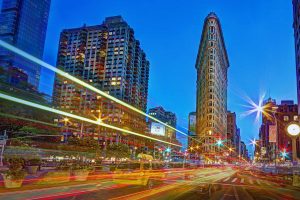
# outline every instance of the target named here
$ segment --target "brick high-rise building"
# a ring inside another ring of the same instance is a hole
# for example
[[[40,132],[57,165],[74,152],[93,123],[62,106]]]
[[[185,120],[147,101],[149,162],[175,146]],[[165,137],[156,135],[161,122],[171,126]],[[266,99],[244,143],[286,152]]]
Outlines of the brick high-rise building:
[[[203,152],[212,153],[217,150],[215,143],[218,139],[226,140],[227,130],[227,72],[229,65],[229,63],[221,26],[220,21],[215,13],[210,13],[205,19],[196,63],[197,75],[197,98],[196,107],[197,119],[196,132],[197,136],[203,143]]]
[[[48,20],[50,5],[51,0],[3,0],[0,17],[0,39],[40,59],[43,58],[44,47],[46,35]],[[0,74],[5,81],[6,82],[11,85],[16,85],[20,82],[24,81],[24,79],[20,80],[21,81],[15,79],[19,76],[23,78],[26,73],[28,83],[36,90],[38,89],[40,78],[40,66],[21,57],[16,55],[9,51],[2,48],[0,48],[0,66],[4,71],[5,74]]]
[[[285,151],[289,153],[289,157],[285,159],[292,159],[292,140],[288,135],[286,129],[287,125],[292,122],[299,122],[298,115],[298,106],[292,101],[288,100],[283,101],[282,100],[280,104],[276,104],[276,101],[272,99],[268,99],[264,104],[268,114],[264,115],[263,116],[262,124],[260,128],[260,132],[259,135],[261,143],[261,160],[265,162],[274,162],[276,158],[280,158],[280,152]],[[298,138],[297,143],[297,151],[299,157],[300,155],[300,144]],[[272,127],[275,127],[274,131],[272,131]]]
[[[227,114],[227,138],[226,142],[227,148],[231,148],[233,150],[230,152],[231,156],[232,157],[237,157],[240,155],[241,145],[240,130],[237,126],[236,119],[236,114],[237,113],[228,111]]]
[[[287,159],[291,160],[292,156],[292,141],[290,137],[287,133],[286,128],[290,122],[299,122],[298,115],[298,105],[296,104],[291,100],[284,100],[286,101],[281,101],[281,105],[277,105],[276,114],[275,114],[277,122],[277,137],[278,143],[277,141],[278,148],[277,146],[278,152],[277,152],[279,159],[280,157],[280,152],[286,151],[289,155]],[[298,158],[300,155],[300,141],[298,137],[297,142],[297,147],[296,145],[297,153]]]
[[[230,148],[235,148],[235,147],[236,141],[235,143],[237,131],[236,120],[236,115],[233,111],[233,113],[229,111],[227,113],[227,146]]]

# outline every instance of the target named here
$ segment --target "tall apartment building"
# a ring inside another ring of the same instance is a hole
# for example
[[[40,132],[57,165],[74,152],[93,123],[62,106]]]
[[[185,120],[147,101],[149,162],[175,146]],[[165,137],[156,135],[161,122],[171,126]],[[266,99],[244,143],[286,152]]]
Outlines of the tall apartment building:
[[[3,0],[0,17],[0,39],[7,42],[20,49],[40,59],[43,57],[44,47],[50,6],[51,0]],[[12,85],[18,85],[19,82],[28,82],[35,89],[37,89],[39,85],[40,75],[40,66],[12,53],[0,47],[0,67],[4,69],[1,75],[5,82]],[[14,79],[19,76],[23,78],[19,80]],[[27,79],[24,79],[25,75]]]
[[[60,35],[59,48],[57,60],[57,66],[64,71],[85,81],[97,88],[119,99],[124,101],[141,110],[146,111],[148,90],[149,68],[149,62],[146,58],[146,55],[140,46],[140,42],[135,38],[133,30],[120,16],[114,17],[107,17],[102,24],[94,26],[88,26],[84,25],[83,27],[63,30]],[[55,107],[74,113],[91,116],[91,114],[102,119],[107,123],[113,124],[117,126],[126,127],[130,130],[140,131],[145,132],[146,123],[144,117],[90,91],[73,83],[61,76],[57,76],[55,82],[53,99]],[[112,133],[114,139],[117,133]],[[104,132],[108,130],[100,130]]]
[[[300,0],[293,0],[293,13],[294,21],[293,25],[294,31],[295,45],[295,49],[296,67],[296,78],[297,90],[298,108],[298,114],[300,114]]]
[[[217,148],[215,144],[216,140],[219,139],[226,140],[227,130],[227,72],[229,65],[226,49],[222,32],[220,21],[215,13],[210,13],[205,19],[196,63],[197,75],[197,98],[196,107],[197,119],[196,132],[197,136],[203,143],[202,147],[204,152],[209,152],[213,153]]]

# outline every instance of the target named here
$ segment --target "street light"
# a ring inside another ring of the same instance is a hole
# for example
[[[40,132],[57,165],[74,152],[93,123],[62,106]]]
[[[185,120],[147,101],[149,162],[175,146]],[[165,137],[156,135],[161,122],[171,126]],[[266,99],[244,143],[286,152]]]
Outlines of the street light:
[[[219,147],[222,146],[223,143],[221,139],[220,138],[217,142],[217,144]]]
[[[253,140],[249,140],[252,142],[250,142],[253,146],[254,148],[257,144],[257,142],[255,138]]]
[[[296,140],[300,133],[300,126],[296,123],[290,123],[287,127],[287,132],[290,137],[291,137],[292,141],[292,156],[293,164],[296,164],[297,162],[297,157],[296,144]]]
[[[165,151],[168,153],[172,152],[170,151],[172,150],[168,147]]]
[[[281,152],[281,155],[283,159],[284,160],[288,155],[288,154],[285,149]]]

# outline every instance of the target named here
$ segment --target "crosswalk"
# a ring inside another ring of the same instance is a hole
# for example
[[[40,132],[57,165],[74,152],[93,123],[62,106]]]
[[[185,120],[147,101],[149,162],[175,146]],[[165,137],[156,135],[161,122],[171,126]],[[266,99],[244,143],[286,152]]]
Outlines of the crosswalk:
[[[248,178],[232,177],[228,177],[219,181],[219,183],[226,184],[232,184],[247,185],[268,186],[278,186],[278,184],[271,182],[252,178]]]

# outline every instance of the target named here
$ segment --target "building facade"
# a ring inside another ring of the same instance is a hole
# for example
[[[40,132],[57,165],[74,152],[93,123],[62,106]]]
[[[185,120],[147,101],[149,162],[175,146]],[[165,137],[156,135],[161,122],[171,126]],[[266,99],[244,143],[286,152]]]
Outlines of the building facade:
[[[262,126],[261,124],[260,130],[259,137],[261,149],[259,150],[260,161],[265,162],[276,162],[274,161],[282,159],[281,152],[288,152],[288,157],[284,160],[291,160],[292,156],[292,140],[288,135],[286,129],[289,123],[294,122],[299,122],[298,115],[298,105],[293,102],[294,101],[288,100],[283,100],[280,104],[276,104],[276,100],[270,98],[265,101],[264,105],[267,111],[265,115],[263,115]],[[298,158],[300,155],[300,144],[298,138],[297,143],[297,150]]]
[[[197,93],[196,112],[197,116],[196,131],[197,136],[203,143],[202,148],[205,153],[211,152],[212,153],[217,150],[215,143],[217,139],[226,140],[227,132],[227,72],[229,65],[229,63],[226,49],[220,22],[216,14],[210,13],[205,19],[196,63],[197,75]]]
[[[237,129],[236,122],[236,114],[233,112],[228,111],[227,114],[227,145],[230,149],[231,148],[235,149]]]
[[[140,46],[140,42],[135,38],[133,29],[125,22],[121,16],[107,17],[102,24],[94,26],[83,26],[79,28],[68,29],[61,31],[57,61],[57,66],[64,71],[83,80],[93,86],[141,110],[146,111],[147,105],[149,70],[149,63],[144,52]],[[54,88],[53,99],[55,107],[74,113],[79,113],[82,115],[93,116],[100,119],[106,123],[116,126],[124,127],[129,130],[145,133],[146,126],[146,121],[143,116],[134,112],[123,106],[113,102],[93,92],[73,83],[61,76],[56,76]],[[111,130],[101,129],[101,135],[105,135],[105,140],[116,141],[122,141],[126,143],[132,143],[134,139],[127,137],[122,137],[116,132]],[[84,126],[83,132],[89,132],[88,124]],[[91,128],[91,132],[95,132],[95,129]]]
[[[294,20],[293,25],[294,31],[295,45],[295,49],[296,67],[296,78],[297,90],[298,108],[298,114],[300,114],[300,1],[298,0],[293,0],[293,16]]]
[[[0,17],[0,39],[7,42],[16,47],[40,59],[43,58],[44,47],[46,35],[50,6],[51,0],[3,0]],[[40,77],[40,66],[10,52],[4,49],[0,48],[0,67],[4,69],[6,82],[13,85],[16,83],[15,77],[20,76],[24,77],[23,73],[27,75],[27,81],[34,89],[38,89]],[[13,74],[9,73],[13,71]]]
[[[166,111],[163,107],[159,106],[154,108],[149,109],[148,113],[152,116],[161,121],[175,128],[176,128],[177,121],[176,114],[169,111]],[[176,131],[167,127],[166,128],[166,133],[167,137],[172,139],[176,139]],[[151,120],[150,121],[151,123]]]
[[[240,155],[241,138],[240,129],[238,128],[236,132],[235,139],[235,151],[237,155]]]

